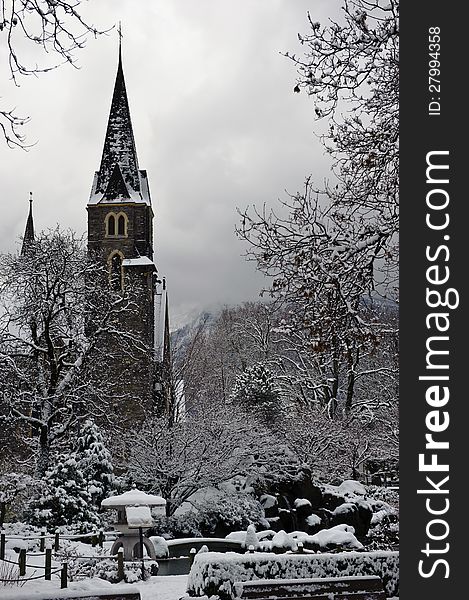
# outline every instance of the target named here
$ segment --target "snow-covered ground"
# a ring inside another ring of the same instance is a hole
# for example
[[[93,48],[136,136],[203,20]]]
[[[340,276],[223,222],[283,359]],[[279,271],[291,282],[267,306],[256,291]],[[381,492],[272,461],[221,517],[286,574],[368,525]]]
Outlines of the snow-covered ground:
[[[56,599],[63,598],[78,598],[84,591],[97,593],[109,590],[133,591],[140,590],[141,600],[176,600],[186,595],[187,575],[178,575],[180,576],[152,577],[147,582],[138,582],[132,585],[123,583],[112,584],[101,579],[88,579],[69,583],[69,587],[65,590],[60,590],[60,583],[57,579],[50,581],[39,580],[28,582],[22,587],[0,587],[0,595],[3,600],[41,600],[52,597]]]
[[[53,555],[52,562],[52,581],[47,581],[43,578],[44,554],[39,552],[37,548],[33,551],[28,551],[26,574],[22,583],[5,585],[0,582],[0,600],[42,600],[48,598],[76,598],[82,596],[84,591],[95,592],[110,590],[117,590],[140,591],[142,600],[177,600],[186,595],[187,575],[167,576],[154,576],[145,582],[139,581],[131,584],[127,583],[113,583],[97,577],[78,578],[74,581],[69,581],[67,589],[60,590],[60,573],[55,573],[61,566],[59,558]],[[108,556],[112,542],[105,542],[103,550],[78,541],[61,541],[61,552],[67,553],[72,565],[75,557]],[[16,546],[27,547],[27,543],[16,539],[12,536],[6,546],[5,558],[17,564],[18,554],[12,548]],[[6,569],[10,569],[10,579],[18,579],[18,565],[0,561],[0,579],[6,575]],[[27,580],[34,577],[41,578]]]

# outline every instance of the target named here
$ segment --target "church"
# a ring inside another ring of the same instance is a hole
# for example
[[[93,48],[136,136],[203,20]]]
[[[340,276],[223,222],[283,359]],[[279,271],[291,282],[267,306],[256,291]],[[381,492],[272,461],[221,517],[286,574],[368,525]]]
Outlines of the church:
[[[120,359],[106,366],[107,376],[115,376],[122,389],[116,389],[115,412],[119,419],[135,418],[141,419],[151,414],[163,414],[172,415],[174,408],[174,393],[171,376],[171,366],[168,303],[166,280],[160,277],[154,261],[153,230],[154,213],[151,199],[147,172],[139,167],[122,64],[121,44],[119,44],[118,66],[100,165],[94,175],[89,199],[86,206],[88,227],[87,236],[89,256],[105,265],[109,275],[109,284],[122,290],[128,281],[139,291],[136,295],[137,309],[125,317],[121,325],[123,330],[142,341],[145,347],[153,349],[153,357],[146,353],[129,357],[114,346],[111,354]],[[32,198],[23,241],[23,250],[34,237]]]

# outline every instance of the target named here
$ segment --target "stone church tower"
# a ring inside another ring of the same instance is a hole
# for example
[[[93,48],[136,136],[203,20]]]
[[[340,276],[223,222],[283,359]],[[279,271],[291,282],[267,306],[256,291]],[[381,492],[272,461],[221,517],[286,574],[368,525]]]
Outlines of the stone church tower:
[[[111,285],[122,288],[128,280],[138,289],[137,300],[139,310],[125,318],[122,327],[140,340],[148,347],[153,349],[153,355],[129,357],[114,347],[112,354],[118,357],[114,365],[110,365],[110,371],[122,380],[121,389],[116,392],[116,411],[125,418],[172,411],[172,390],[170,372],[168,307],[165,282],[158,279],[157,269],[153,261],[153,221],[154,215],[146,171],[139,168],[122,65],[121,49],[120,44],[117,72],[100,166],[95,174],[87,207],[88,217],[88,248],[91,255],[107,265]]]

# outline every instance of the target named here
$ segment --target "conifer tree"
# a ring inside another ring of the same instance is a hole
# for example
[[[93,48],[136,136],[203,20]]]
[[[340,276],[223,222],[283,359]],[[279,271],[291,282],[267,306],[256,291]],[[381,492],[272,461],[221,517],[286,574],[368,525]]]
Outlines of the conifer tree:
[[[259,418],[267,423],[272,424],[280,416],[281,410],[281,403],[279,394],[275,387],[274,379],[271,373],[263,364],[259,363],[247,368],[237,377],[232,394],[232,400],[239,403],[247,410],[251,411]]]
[[[40,497],[29,506],[32,512],[31,521],[36,525],[45,526],[50,530],[60,526],[72,526],[84,532],[94,528],[99,524],[99,520],[92,504],[91,497],[81,470],[77,462],[75,453],[58,455],[54,466],[47,471],[44,478],[44,488]]]
[[[82,473],[93,504],[98,510],[103,499],[109,496],[114,484],[114,475],[111,454],[105,444],[104,438],[100,429],[93,420],[87,419],[82,426],[81,431],[76,443],[76,455],[79,468]]]

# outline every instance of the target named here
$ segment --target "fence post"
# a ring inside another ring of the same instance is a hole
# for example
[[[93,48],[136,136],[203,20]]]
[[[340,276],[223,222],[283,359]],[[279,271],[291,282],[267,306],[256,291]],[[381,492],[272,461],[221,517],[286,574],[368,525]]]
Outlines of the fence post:
[[[98,539],[97,536],[98,535],[96,531],[94,531],[91,537],[91,543],[92,547],[95,547],[97,544]]]
[[[41,529],[40,546],[40,552],[44,552],[45,548],[45,538],[47,531],[48,530],[43,529],[42,531]]]
[[[50,545],[47,545],[45,549],[45,580],[51,581],[51,576],[52,554],[52,549]]]
[[[6,540],[5,531],[2,529],[0,533],[0,558],[2,561],[5,557],[5,552]]]
[[[100,528],[98,540],[99,546],[101,548],[103,548],[104,538],[105,540],[104,531],[101,529]]]
[[[67,588],[68,580],[68,565],[67,561],[62,563],[61,574],[61,589],[63,589]]]
[[[18,561],[19,567],[19,575],[21,576],[25,576],[26,572],[26,549],[25,548],[21,549],[20,549]]]
[[[189,553],[190,565],[192,566],[194,562],[195,556],[197,552],[198,551],[194,548],[191,548]]]
[[[118,578],[121,582],[124,578],[124,550],[121,546],[118,551],[117,556],[117,568]]]
[[[59,551],[60,541],[60,535],[59,530],[56,530],[55,534],[54,545],[54,551],[57,552]]]

